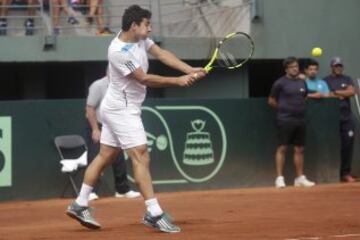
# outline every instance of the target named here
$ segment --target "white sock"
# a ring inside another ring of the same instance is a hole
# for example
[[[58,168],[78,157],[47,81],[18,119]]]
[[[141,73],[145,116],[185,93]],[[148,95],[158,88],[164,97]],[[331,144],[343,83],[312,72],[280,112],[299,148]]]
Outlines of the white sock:
[[[163,212],[156,198],[152,198],[154,199],[149,199],[145,201],[145,204],[147,208],[147,211],[151,213],[152,216],[158,216],[162,214],[163,214]]]
[[[88,206],[89,198],[90,193],[93,191],[93,187],[92,187],[88,185],[83,183],[79,194],[76,200],[75,200],[77,204],[79,204],[81,206]]]

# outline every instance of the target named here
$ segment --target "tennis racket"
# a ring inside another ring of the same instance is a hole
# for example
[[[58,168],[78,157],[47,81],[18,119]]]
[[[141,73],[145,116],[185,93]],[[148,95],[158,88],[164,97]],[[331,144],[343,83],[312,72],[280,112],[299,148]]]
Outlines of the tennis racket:
[[[205,67],[205,71],[209,72],[214,68],[219,68],[234,69],[242,67],[246,63],[251,59],[253,55],[255,50],[255,46],[253,41],[251,37],[247,33],[241,32],[234,32],[229,34],[217,44],[217,47],[216,47],[209,63]]]

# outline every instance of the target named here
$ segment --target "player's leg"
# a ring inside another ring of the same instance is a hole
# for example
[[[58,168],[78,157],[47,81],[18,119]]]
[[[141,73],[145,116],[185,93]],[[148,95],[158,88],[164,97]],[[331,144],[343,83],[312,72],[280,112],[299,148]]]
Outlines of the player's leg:
[[[88,205],[88,197],[91,192],[95,186],[98,181],[99,178],[104,169],[111,164],[118,155],[120,150],[119,148],[109,146],[102,144],[101,144],[99,153],[87,168],[85,172],[82,188],[76,201],[79,205],[86,206]],[[86,188],[91,188],[91,190],[89,194],[89,192]],[[84,186],[86,186],[84,190]]]
[[[134,147],[126,150],[126,151],[132,162],[134,174],[135,181],[138,186],[141,193],[145,200],[154,199],[154,193],[152,183],[152,179],[150,173],[150,159],[149,154],[147,150],[147,145],[142,145],[140,146]],[[162,211],[161,209],[156,209],[156,212],[151,212],[157,215],[161,215]]]
[[[147,208],[147,212],[143,219],[143,223],[148,226],[152,227],[164,232],[168,232],[173,233],[180,232],[180,228],[173,224],[171,219],[168,215],[163,212],[157,200],[154,195],[154,192],[152,184],[152,180],[150,172],[150,159],[149,154],[147,148],[147,144],[127,149],[127,153],[131,159],[133,166],[135,180],[145,201],[145,204]]]
[[[105,167],[111,164],[119,152],[120,149],[101,144],[99,153],[96,157],[91,163],[86,170],[83,183],[78,197],[67,209],[66,214],[76,220],[85,227],[93,229],[97,229],[101,227],[99,223],[94,219],[92,215],[91,210],[88,205],[89,200],[89,196],[98,180]]]

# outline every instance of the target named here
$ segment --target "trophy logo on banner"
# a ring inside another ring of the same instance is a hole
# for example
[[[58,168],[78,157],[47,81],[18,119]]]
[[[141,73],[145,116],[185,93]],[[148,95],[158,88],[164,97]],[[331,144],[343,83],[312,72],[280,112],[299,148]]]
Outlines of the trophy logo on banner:
[[[214,178],[221,170],[224,164],[227,152],[227,137],[225,127],[221,119],[216,111],[207,106],[197,105],[155,105],[151,106],[142,106],[142,118],[146,132],[148,150],[151,160],[151,169],[153,176],[153,184],[157,185],[199,183],[206,182]],[[128,177],[130,181],[135,182],[132,172],[132,165],[128,163]],[[128,157],[125,152],[125,159],[128,160]]]
[[[214,152],[211,140],[211,136],[209,132],[204,132],[203,129],[205,128],[206,122],[202,120],[198,119],[191,122],[192,127],[194,131],[186,134],[186,139],[184,152],[183,157],[183,163],[187,165],[196,166],[201,166],[208,165],[214,163]]]

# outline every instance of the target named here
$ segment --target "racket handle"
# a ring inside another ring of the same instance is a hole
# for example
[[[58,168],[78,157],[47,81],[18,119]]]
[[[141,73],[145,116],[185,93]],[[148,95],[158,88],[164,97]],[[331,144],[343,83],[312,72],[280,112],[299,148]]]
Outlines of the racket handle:
[[[208,74],[212,69],[213,67],[208,65],[204,67],[205,70]]]

